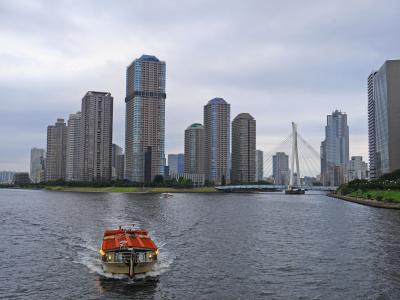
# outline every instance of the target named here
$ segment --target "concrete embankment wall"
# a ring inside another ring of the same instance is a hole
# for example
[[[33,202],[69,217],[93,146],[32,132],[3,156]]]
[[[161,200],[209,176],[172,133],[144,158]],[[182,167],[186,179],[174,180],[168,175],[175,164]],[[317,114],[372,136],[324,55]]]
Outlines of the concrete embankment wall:
[[[400,204],[398,203],[391,203],[379,202],[375,200],[362,199],[346,196],[339,195],[331,193],[327,196],[340,199],[351,202],[360,204],[374,207],[378,208],[395,209],[400,209]]]

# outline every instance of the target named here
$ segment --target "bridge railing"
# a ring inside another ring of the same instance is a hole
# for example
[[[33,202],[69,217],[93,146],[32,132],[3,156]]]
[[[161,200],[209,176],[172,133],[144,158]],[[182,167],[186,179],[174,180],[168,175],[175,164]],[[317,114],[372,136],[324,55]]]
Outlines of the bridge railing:
[[[223,191],[236,190],[281,190],[289,188],[285,185],[257,185],[251,184],[253,185],[235,185],[215,186],[215,189]],[[316,191],[334,191],[338,188],[334,186],[309,186],[303,185],[301,186],[293,186],[293,188],[298,188]]]

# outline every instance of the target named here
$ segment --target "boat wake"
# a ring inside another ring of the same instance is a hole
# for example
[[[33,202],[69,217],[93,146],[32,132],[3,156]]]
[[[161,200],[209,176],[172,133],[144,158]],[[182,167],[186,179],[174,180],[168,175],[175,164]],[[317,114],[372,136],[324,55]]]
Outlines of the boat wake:
[[[74,261],[74,263],[82,264],[88,268],[90,273],[94,273],[106,278],[121,280],[125,280],[129,279],[126,275],[112,274],[103,271],[103,267],[99,257],[98,249],[95,247],[87,243],[81,243],[78,245],[74,245],[80,248],[77,252],[78,256]],[[141,274],[135,275],[134,281],[139,280],[144,281],[142,280],[153,279],[159,276],[168,271],[169,268],[174,261],[174,257],[168,252],[162,249],[164,245],[159,246],[160,252],[157,263],[154,266],[152,271],[145,274]]]

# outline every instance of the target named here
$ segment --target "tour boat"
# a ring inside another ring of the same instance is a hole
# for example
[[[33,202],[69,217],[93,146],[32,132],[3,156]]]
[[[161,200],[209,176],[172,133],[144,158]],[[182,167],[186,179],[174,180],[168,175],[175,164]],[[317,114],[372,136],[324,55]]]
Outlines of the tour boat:
[[[157,261],[158,252],[158,248],[149,236],[147,231],[142,229],[133,229],[133,226],[127,227],[119,226],[119,229],[107,230],[104,232],[104,236],[101,247],[100,252],[103,268],[105,272],[115,274],[125,274],[132,278],[137,274],[140,274],[150,272]]]
[[[298,188],[298,189],[291,188],[286,190],[285,189],[285,194],[291,194],[289,195],[295,194],[293,195],[305,194],[305,190],[303,189]]]

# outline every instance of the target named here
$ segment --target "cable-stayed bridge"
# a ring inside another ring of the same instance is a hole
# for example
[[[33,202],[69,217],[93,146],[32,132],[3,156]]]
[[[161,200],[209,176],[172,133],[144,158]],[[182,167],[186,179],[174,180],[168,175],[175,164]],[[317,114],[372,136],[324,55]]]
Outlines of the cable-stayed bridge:
[[[221,191],[250,190],[272,190],[295,189],[299,189],[323,191],[331,191],[336,189],[336,187],[324,187],[313,184],[317,182],[320,175],[320,154],[297,132],[297,124],[292,121],[292,130],[290,134],[272,150],[268,152],[264,151],[263,166],[264,177],[272,184],[258,184],[217,186],[216,188]]]

